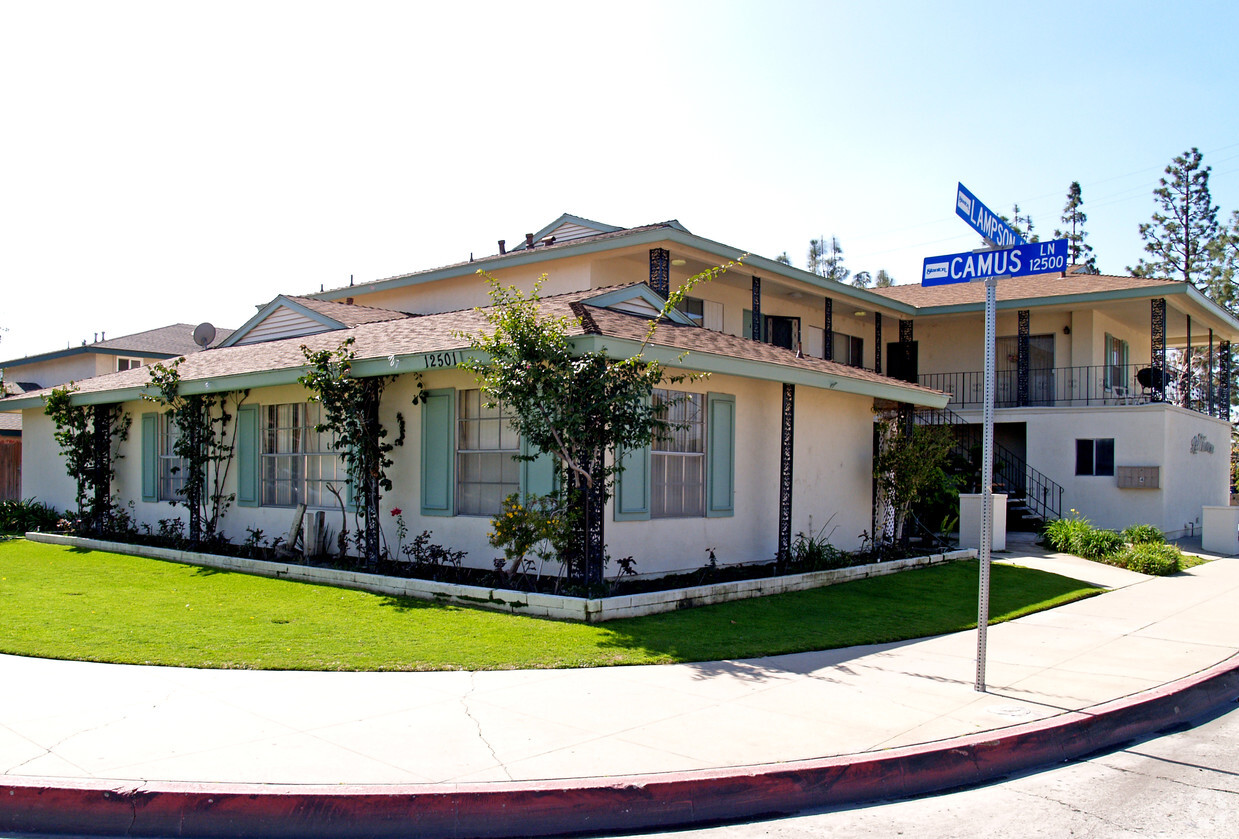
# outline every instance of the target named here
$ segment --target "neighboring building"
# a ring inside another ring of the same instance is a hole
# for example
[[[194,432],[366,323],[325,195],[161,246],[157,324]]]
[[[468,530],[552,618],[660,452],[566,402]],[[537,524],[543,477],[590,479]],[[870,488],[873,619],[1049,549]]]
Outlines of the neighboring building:
[[[0,362],[0,380],[3,384],[5,395],[19,394],[148,365],[201,350],[193,339],[194,326],[189,324],[174,324],[167,326],[108,340],[104,334],[103,339],[60,350]],[[19,470],[20,454],[15,460],[0,453],[0,499],[22,497]],[[19,414],[0,414],[0,432],[16,439],[16,451],[20,452],[21,419]],[[230,336],[232,330],[218,330],[214,343],[218,344]],[[9,488],[11,495],[5,496],[5,487]]]
[[[977,286],[942,292],[912,286],[870,291],[846,286],[762,257],[746,257],[742,266],[697,287],[647,348],[647,355],[678,371],[711,374],[686,385],[688,434],[630,455],[606,519],[606,541],[612,557],[634,556],[641,573],[697,568],[714,548],[721,563],[769,559],[797,533],[827,527],[833,545],[854,550],[872,527],[874,410],[915,407],[922,421],[978,422],[971,391],[982,348]],[[238,494],[223,529],[237,541],[251,528],[283,533],[292,507],[333,508],[327,485],[343,482],[340,459],[314,429],[317,407],[298,381],[306,365],[300,346],[323,350],[354,338],[354,376],[394,375],[383,396],[381,421],[394,432],[402,415],[408,442],[396,450],[382,510],[402,509],[411,533],[431,529],[434,541],[469,551],[468,564],[488,569],[497,552],[486,544],[490,516],[509,492],[546,489],[550,473],[544,463],[512,460],[523,449],[500,413],[483,407],[472,376],[456,368],[467,334],[485,323],[473,307],[487,305],[483,268],[504,283],[528,289],[545,273],[544,310],[580,320],[574,343],[622,358],[639,350],[649,319],[689,276],[742,255],[740,250],[692,234],[676,221],[624,229],[565,215],[512,249],[484,259],[303,296],[279,296],[215,348],[189,357],[182,367],[183,392],[248,392],[238,409],[236,466],[226,489]],[[1161,348],[1186,346],[1188,317],[1193,346],[1216,339],[1212,370],[1229,366],[1229,343],[1239,337],[1239,321],[1182,283],[1054,275],[1000,283],[1003,340],[1016,385],[1001,410],[1000,438],[1025,457],[1005,472],[1017,489],[1057,495],[1104,527],[1146,521],[1176,533],[1206,505],[1227,503],[1228,394],[1199,403],[1194,385],[1181,407]],[[135,420],[114,485],[143,522],[166,518],[175,483],[166,425],[151,404],[140,400],[147,372],[129,369],[79,383],[82,404],[121,403]],[[71,503],[73,489],[63,471],[46,467],[58,457],[39,392],[6,400],[25,414],[27,477],[37,472],[38,495],[61,507]],[[1146,393],[1131,383],[1141,355],[1125,347],[1152,346],[1148,367],[1163,371]],[[1141,467],[1156,489],[1119,489],[1128,467]],[[1078,370],[1069,388],[1057,363]],[[423,387],[429,399],[411,406]],[[951,393],[955,415],[944,413]]]
[[[21,499],[21,415],[16,413],[0,413],[0,501]]]
[[[33,386],[44,388],[143,366],[195,352],[201,349],[193,340],[194,324],[173,324],[168,326],[111,339],[103,339],[60,350],[0,362],[0,379],[28,390]],[[219,329],[213,343],[217,346],[230,336],[231,330]]]

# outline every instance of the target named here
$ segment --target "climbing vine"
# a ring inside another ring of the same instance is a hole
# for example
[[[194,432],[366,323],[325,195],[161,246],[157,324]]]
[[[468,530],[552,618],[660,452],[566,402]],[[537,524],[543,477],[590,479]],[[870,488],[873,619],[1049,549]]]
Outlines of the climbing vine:
[[[395,446],[402,446],[405,438],[405,422],[402,413],[396,415],[400,434],[392,441],[388,441],[388,431],[380,422],[379,409],[384,389],[395,376],[354,377],[352,369],[355,356],[352,337],[344,340],[336,349],[312,351],[304,345],[300,348],[311,368],[299,380],[312,393],[311,400],[323,405],[322,421],[316,428],[317,432],[333,434],[333,448],[340,453],[346,468],[358,512],[361,518],[359,545],[366,565],[376,565],[382,552],[382,535],[379,511],[380,494],[393,488],[386,470],[394,464],[390,454]],[[419,390],[412,403],[419,404],[423,392],[418,378]]]
[[[236,445],[236,427],[232,422],[235,414],[229,410],[230,396],[233,410],[245,401],[248,391],[230,394],[182,394],[179,367],[183,356],[166,365],[158,363],[150,367],[150,380],[157,393],[142,397],[165,408],[177,432],[172,451],[182,462],[185,478],[179,503],[189,514],[188,536],[191,543],[215,540],[220,522],[235,498],[235,493],[224,492]]]
[[[128,437],[131,419],[118,405],[102,405],[86,406],[74,403],[72,396],[78,390],[72,382],[67,386],[55,388],[45,399],[45,413],[55,424],[54,438],[59,445],[65,461],[66,471],[75,481],[75,501],[80,529],[101,536],[110,528],[114,504],[110,487],[115,475],[114,463],[122,457],[119,452],[120,446]]]

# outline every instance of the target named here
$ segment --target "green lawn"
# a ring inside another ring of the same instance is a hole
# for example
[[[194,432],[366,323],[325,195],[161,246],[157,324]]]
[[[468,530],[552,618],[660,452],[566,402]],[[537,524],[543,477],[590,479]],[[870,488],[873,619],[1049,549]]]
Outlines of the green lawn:
[[[338,670],[410,670],[544,668],[703,661],[805,651],[915,638],[963,630],[976,626],[977,563],[961,562],[819,589],[594,625],[551,621],[214,570],[109,553],[13,540],[0,542],[0,652],[42,657],[215,668]],[[994,564],[991,585],[991,613],[998,622],[1095,594],[1100,590],[1054,574]]]

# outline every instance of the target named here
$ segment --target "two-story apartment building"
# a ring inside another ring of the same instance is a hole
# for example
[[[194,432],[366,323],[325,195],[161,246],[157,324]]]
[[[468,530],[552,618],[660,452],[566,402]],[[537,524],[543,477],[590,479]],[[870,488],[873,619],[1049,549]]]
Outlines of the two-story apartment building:
[[[633,555],[642,573],[696,568],[713,548],[721,563],[769,559],[797,533],[827,525],[836,547],[855,549],[873,523],[873,411],[902,405],[964,425],[980,419],[972,389],[982,352],[979,286],[941,292],[912,286],[873,291],[846,286],[762,257],[744,256],[742,265],[693,289],[680,311],[660,327],[646,353],[676,371],[709,375],[675,387],[685,399],[687,432],[625,456],[625,470],[607,512],[606,541],[613,556]],[[355,376],[391,376],[379,414],[389,429],[406,420],[407,443],[396,450],[383,510],[401,509],[412,531],[431,530],[435,541],[466,549],[470,566],[489,567],[496,552],[486,544],[490,516],[507,493],[543,491],[550,483],[546,466],[511,459],[523,449],[499,408],[486,408],[472,376],[456,367],[468,344],[461,336],[485,325],[474,308],[488,304],[482,268],[506,284],[528,289],[544,274],[544,311],[573,318],[577,348],[605,348],[616,359],[638,352],[650,318],[671,290],[702,270],[742,257],[742,250],[692,234],[676,221],[623,229],[567,214],[494,256],[304,296],[281,296],[267,304],[217,347],[188,357],[181,367],[184,392],[237,393],[237,466],[228,479],[237,499],[224,524],[225,533],[241,539],[249,527],[280,533],[297,503],[329,510],[335,503],[326,484],[343,482],[339,458],[313,429],[318,409],[298,380],[306,368],[301,348],[330,349],[353,337]],[[1183,283],[1054,275],[1003,289],[1000,335],[1015,390],[1001,398],[1000,439],[1027,462],[1015,468],[1043,495],[1062,493],[1056,509],[1074,507],[1106,527],[1146,520],[1174,533],[1200,515],[1200,505],[1227,503],[1229,395],[1221,384],[1239,322]],[[167,423],[150,402],[142,402],[147,372],[128,369],[79,383],[79,403],[119,403],[133,415],[135,434],[117,468],[116,489],[145,522],[167,517],[175,489]],[[39,463],[36,495],[65,507],[73,499],[69,477],[50,465],[58,456],[38,392],[6,400],[25,414],[25,464]],[[1213,341],[1212,365],[1181,387],[1168,371],[1190,328],[1194,347]],[[1161,372],[1147,389],[1136,384],[1145,367]],[[1126,488],[1131,467],[1140,467],[1141,489]],[[1211,380],[1214,398],[1200,401],[1194,395]],[[414,408],[412,396],[423,388],[429,397]]]

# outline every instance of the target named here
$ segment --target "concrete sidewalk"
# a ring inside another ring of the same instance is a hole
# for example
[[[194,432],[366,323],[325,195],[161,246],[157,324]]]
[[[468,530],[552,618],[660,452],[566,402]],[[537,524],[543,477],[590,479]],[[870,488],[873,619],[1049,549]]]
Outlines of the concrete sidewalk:
[[[1239,665],[1239,560],[1221,559],[1168,578],[1151,578],[1018,544],[995,559],[1038,567],[1114,588],[1100,596],[990,628],[986,694],[974,691],[976,636],[973,632],[903,643],[748,660],[685,665],[537,671],[410,673],[325,673],[187,670],[0,657],[0,827],[23,829],[5,810],[33,790],[144,791],[211,790],[283,795],[302,786],[346,788],[361,798],[391,793],[410,803],[416,795],[534,791],[543,799],[560,793],[561,830],[651,823],[592,820],[578,792],[635,776],[710,779],[713,784],[828,758],[836,766],[861,763],[866,756],[919,755],[923,761],[965,742],[992,744],[1011,733],[1034,732],[1042,739],[1093,714],[1100,705],[1137,707],[1142,696],[1173,696],[1176,684],[1195,685]],[[513,822],[469,835],[515,835],[530,831],[528,824]],[[877,779],[872,798],[899,791]],[[416,834],[419,804],[406,811]],[[101,824],[78,821],[61,827],[79,830]]]

